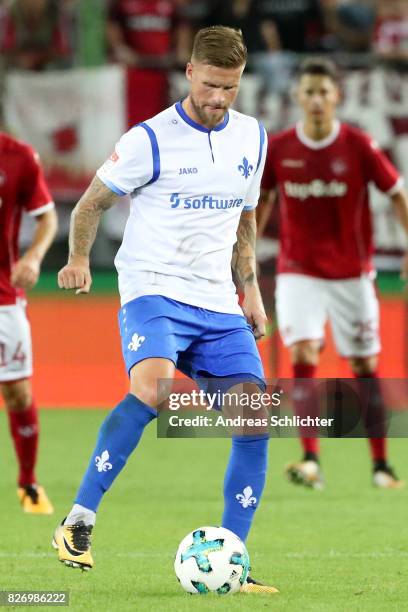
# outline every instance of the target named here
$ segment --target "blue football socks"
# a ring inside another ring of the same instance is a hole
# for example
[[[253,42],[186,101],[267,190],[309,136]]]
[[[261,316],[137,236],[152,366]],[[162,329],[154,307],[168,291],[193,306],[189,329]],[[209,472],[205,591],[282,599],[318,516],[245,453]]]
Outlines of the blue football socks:
[[[78,492],[75,503],[95,512],[99,505],[104,494],[109,488],[126,463],[128,458],[136,447],[142,435],[145,426],[157,416],[157,412],[129,393],[106,418],[100,429],[96,446]]]
[[[129,393],[106,418],[100,429],[95,449],[74,503],[92,511],[96,512],[104,494],[109,488],[126,463],[128,458],[137,445],[147,424],[157,416],[156,411]],[[224,480],[224,498],[225,504],[222,525],[235,533],[245,542],[252,523],[255,511],[259,504],[264,487],[267,467],[268,435],[242,436],[233,438],[231,453]]]
[[[267,435],[243,436],[233,438],[231,453],[224,480],[224,512],[222,520],[222,526],[232,531],[245,541],[249,532],[255,512],[259,504],[265,484],[269,439]]]

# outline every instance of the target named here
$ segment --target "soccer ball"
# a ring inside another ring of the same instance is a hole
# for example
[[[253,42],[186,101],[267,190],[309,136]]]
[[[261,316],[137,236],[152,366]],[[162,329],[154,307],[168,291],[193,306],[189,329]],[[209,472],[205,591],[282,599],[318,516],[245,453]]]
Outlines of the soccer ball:
[[[190,533],[181,541],[176,554],[174,565],[176,575],[184,590],[193,594],[206,594],[210,592],[214,592],[220,595],[237,592],[246,580],[250,569],[249,556],[245,545],[236,534],[225,528],[213,526],[205,526],[197,529]]]

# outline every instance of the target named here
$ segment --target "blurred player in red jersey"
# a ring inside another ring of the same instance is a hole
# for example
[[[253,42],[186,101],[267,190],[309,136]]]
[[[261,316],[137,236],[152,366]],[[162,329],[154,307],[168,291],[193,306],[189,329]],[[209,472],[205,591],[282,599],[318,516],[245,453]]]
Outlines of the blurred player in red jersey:
[[[32,356],[30,327],[25,310],[25,290],[33,287],[38,280],[41,263],[56,233],[57,220],[53,202],[44,180],[43,173],[36,153],[28,146],[5,134],[0,132],[0,387],[8,414],[11,433],[19,466],[18,495],[24,511],[39,514],[52,514],[53,508],[43,488],[37,484],[35,469],[39,431],[37,410],[32,394],[30,378],[32,374]],[[23,211],[36,218],[36,227],[32,243],[23,256],[19,257],[18,240]]]
[[[366,403],[363,416],[373,460],[373,484],[385,488],[396,488],[402,485],[388,463],[384,426],[384,406],[377,374],[380,345],[378,328],[379,320],[379,307],[373,282],[374,274],[372,263],[372,221],[369,207],[368,186],[370,182],[389,196],[398,218],[408,234],[408,202],[399,173],[367,134],[336,119],[336,109],[340,95],[335,65],[325,60],[311,59],[301,64],[296,94],[303,116],[295,128],[270,136],[268,154],[263,179],[263,202],[270,204],[277,192],[280,205],[280,248],[276,289],[276,308],[280,333],[284,343],[289,348],[294,376],[298,381],[294,402],[297,415],[315,415],[318,405],[312,386],[303,380],[313,378],[318,364],[326,320],[330,320],[336,346],[340,354],[348,359]],[[319,463],[319,440],[300,430],[304,454],[302,461],[287,466],[287,475],[291,481],[315,488],[323,488],[323,479]],[[408,277],[408,257],[404,256],[402,272],[404,278]],[[264,206],[260,226],[264,225],[269,206]]]
[[[3,3],[3,17],[0,24],[2,35],[0,39],[0,49],[5,60],[6,66],[18,69],[39,71],[45,69],[51,65],[55,66],[62,65],[69,59],[69,45],[61,2],[56,2],[52,0],[14,0],[13,2]]]
[[[112,53],[113,59],[127,66],[127,99],[128,123],[130,127],[163,110],[168,104],[168,94],[169,88],[167,71],[178,63],[183,66],[189,60],[191,36],[190,29],[186,21],[179,18],[177,4],[174,0],[110,0],[109,5],[107,32],[108,43]]]

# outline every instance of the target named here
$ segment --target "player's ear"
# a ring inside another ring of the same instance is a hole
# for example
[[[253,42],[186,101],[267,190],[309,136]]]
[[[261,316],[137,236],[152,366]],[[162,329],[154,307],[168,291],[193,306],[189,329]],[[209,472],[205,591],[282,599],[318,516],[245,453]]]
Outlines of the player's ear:
[[[192,63],[190,62],[188,62],[186,66],[186,77],[189,82],[191,82],[192,81],[193,67]]]
[[[344,90],[338,83],[336,86],[337,94],[337,98],[336,105],[340,105],[343,103],[344,99]]]

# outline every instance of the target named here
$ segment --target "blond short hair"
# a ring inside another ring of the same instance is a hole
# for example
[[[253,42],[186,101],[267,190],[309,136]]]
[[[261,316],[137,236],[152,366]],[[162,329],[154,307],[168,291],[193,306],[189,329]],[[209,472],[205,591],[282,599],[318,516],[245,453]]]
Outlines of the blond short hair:
[[[219,26],[211,26],[211,27],[200,29],[197,33],[194,40],[192,55],[192,62],[198,62],[222,68],[237,68],[246,64],[247,56],[247,49],[245,45],[241,31],[229,27]]]

